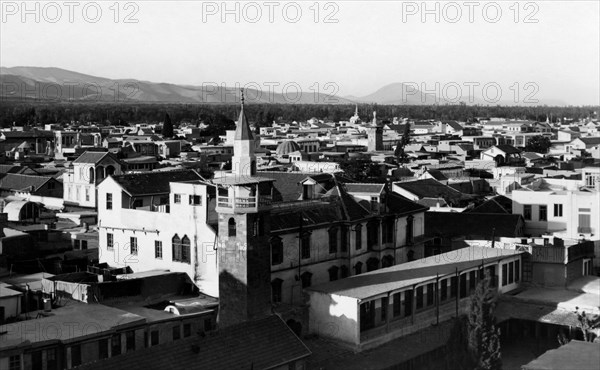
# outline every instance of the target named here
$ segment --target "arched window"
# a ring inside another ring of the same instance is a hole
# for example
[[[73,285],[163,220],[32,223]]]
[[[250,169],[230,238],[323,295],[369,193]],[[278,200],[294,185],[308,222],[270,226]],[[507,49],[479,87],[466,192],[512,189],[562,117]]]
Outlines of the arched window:
[[[110,165],[106,167],[106,175],[107,177],[114,174],[115,172],[115,167],[114,167],[111,165]]]
[[[190,263],[190,244],[191,246],[190,239],[186,236],[184,236],[181,242],[181,261],[186,263]]]
[[[362,267],[363,263],[361,262],[357,262],[354,267],[355,271],[355,274],[358,275],[362,273]]]
[[[90,167],[88,170],[88,174],[89,178],[88,179],[89,183],[94,183],[95,173],[95,171],[93,167]]]
[[[229,219],[228,224],[228,236],[231,237],[236,237],[236,223],[234,218],[233,217]]]
[[[180,261],[181,259],[181,240],[177,234],[175,234],[175,235],[172,239],[172,260],[175,261]]]
[[[311,273],[307,271],[302,274],[301,273],[302,288],[307,288],[311,286],[312,273]]]
[[[277,303],[281,302],[282,298],[282,286],[283,280],[278,278],[277,278],[273,280],[272,280],[271,284],[272,292],[272,303]]]

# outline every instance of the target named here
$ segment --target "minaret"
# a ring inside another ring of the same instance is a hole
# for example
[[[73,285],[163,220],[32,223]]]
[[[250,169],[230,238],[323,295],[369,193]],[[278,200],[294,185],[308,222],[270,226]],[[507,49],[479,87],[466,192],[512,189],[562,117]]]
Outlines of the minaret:
[[[222,328],[250,320],[262,318],[271,314],[271,259],[269,237],[270,239],[270,209],[273,180],[255,176],[256,170],[254,147],[254,139],[244,112],[244,99],[242,90],[241,101],[241,108],[234,139],[234,153],[232,161],[232,174],[213,181],[220,188],[215,209],[218,214],[218,234],[219,302],[218,325]]]
[[[244,111],[244,93],[242,88],[241,93],[241,108],[239,117],[237,123],[234,141],[234,154],[232,160],[232,173],[240,179],[250,177],[256,175],[256,159],[254,151],[255,147],[255,142]]]

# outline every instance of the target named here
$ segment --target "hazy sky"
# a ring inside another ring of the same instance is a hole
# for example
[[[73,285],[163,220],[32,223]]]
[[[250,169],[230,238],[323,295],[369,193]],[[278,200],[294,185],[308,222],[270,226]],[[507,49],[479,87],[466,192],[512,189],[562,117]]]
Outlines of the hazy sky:
[[[445,94],[454,95],[456,85],[461,86],[461,95],[469,95],[467,83],[474,82],[473,93],[477,99],[483,94],[482,86],[489,82],[501,88],[503,100],[511,100],[517,90],[521,101],[530,93],[536,98],[560,100],[570,104],[600,104],[600,1],[475,2],[338,1],[332,2],[226,2],[230,14],[225,13],[223,2],[159,1],[120,2],[118,15],[113,1],[77,2],[73,9],[63,3],[27,2],[31,14],[25,13],[20,1],[3,1],[0,34],[0,65],[5,66],[53,66],[99,76],[198,85],[212,82],[230,85],[256,83],[267,89],[267,83],[287,84],[297,82],[304,90],[317,89],[326,93],[325,84],[332,81],[339,88],[338,95],[367,95],[387,84],[395,82],[410,82],[433,91],[437,82]],[[423,4],[432,12],[425,15]]]

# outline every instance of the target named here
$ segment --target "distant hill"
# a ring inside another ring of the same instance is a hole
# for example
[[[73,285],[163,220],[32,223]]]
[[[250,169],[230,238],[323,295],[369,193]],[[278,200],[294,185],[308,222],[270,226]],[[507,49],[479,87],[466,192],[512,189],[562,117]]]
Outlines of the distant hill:
[[[222,104],[239,103],[239,90],[232,87],[180,85],[167,83],[161,83],[131,79],[112,79],[84,74],[59,68],[33,67],[0,67],[0,96],[25,99],[30,99],[93,102],[122,102],[173,103],[218,103]],[[289,98],[280,93],[270,93],[266,87],[263,91],[246,89],[246,98],[248,103],[263,103],[330,104],[374,103],[384,105],[407,105],[458,104],[440,98],[437,102],[434,94],[422,92],[410,85],[399,83],[393,83],[383,87],[371,94],[364,96],[331,96],[310,91],[301,92],[300,99],[296,99],[294,91],[290,91]],[[499,105],[512,106],[516,105],[509,96],[496,103],[487,102],[477,96],[471,103],[468,95],[459,100],[469,105]],[[534,105],[566,106],[566,102],[556,99],[545,99]],[[463,93],[469,90],[465,86]],[[449,95],[455,91],[448,90]]]
[[[393,83],[383,87],[371,94],[362,97],[352,96],[346,96],[344,98],[361,103],[373,103],[385,105],[429,105],[438,104],[442,105],[449,104],[456,104],[459,102],[463,102],[469,105],[501,105],[505,106],[524,105],[528,104],[518,104],[510,100],[510,95],[495,103],[489,102],[482,98],[476,96],[472,98],[468,95],[462,96],[456,101],[455,97],[456,91],[449,87],[447,93],[452,101],[445,100],[443,96],[439,96],[437,101],[434,92],[423,92],[411,85],[400,83]],[[531,105],[567,106],[567,104],[563,101],[555,99],[547,99]],[[463,95],[468,91],[468,86],[461,86]],[[427,88],[433,88],[433,86],[427,86]],[[476,88],[474,92],[479,92]]]
[[[112,79],[88,75],[58,68],[30,67],[0,67],[0,81],[2,87],[0,94],[5,97],[31,99],[92,102],[123,102],[178,103],[239,103],[240,91],[232,87],[179,85],[167,83],[160,83],[130,79]],[[352,104],[353,102],[345,98],[311,92],[302,92],[297,99],[295,91],[290,90],[288,97],[279,93],[270,93],[266,87],[264,91],[253,89],[246,89],[245,94],[247,103],[276,103],[283,104],[287,103],[308,104]]]

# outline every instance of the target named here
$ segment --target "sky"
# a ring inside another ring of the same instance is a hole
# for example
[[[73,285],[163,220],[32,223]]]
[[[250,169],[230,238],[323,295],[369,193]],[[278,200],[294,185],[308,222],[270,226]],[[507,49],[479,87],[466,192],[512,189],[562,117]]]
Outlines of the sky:
[[[58,2],[26,2],[1,0],[0,65],[5,67],[24,66],[57,67],[92,75],[113,78],[124,78],[189,85],[216,84],[256,86],[277,91],[290,84],[309,90],[339,95],[365,96],[388,84],[402,82],[445,96],[469,95],[479,98],[500,93],[503,100],[523,100],[529,98],[554,99],[575,105],[600,104],[600,1],[498,1],[494,2],[382,1],[302,1],[290,2],[262,1],[250,2],[134,1]]]

